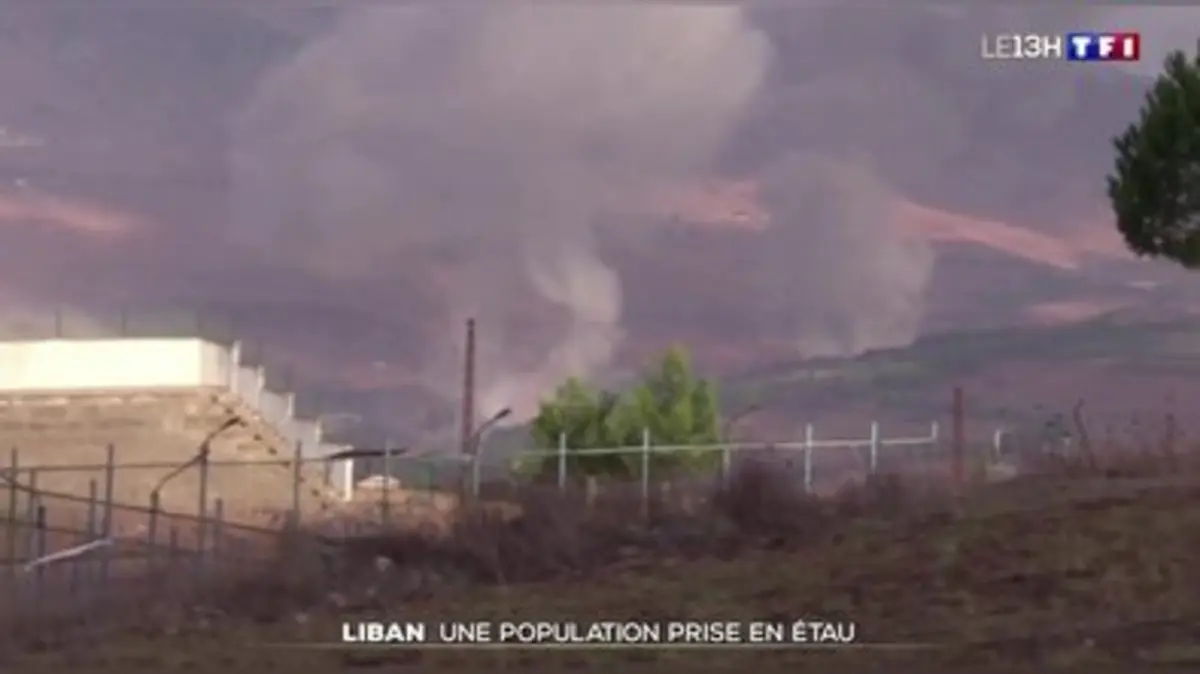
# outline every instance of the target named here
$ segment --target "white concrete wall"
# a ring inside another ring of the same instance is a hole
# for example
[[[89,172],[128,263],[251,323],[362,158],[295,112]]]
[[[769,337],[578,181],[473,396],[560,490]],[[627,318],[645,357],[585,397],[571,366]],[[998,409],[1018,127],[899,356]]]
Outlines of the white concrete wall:
[[[21,342],[0,342],[0,391],[68,390],[220,386],[228,384],[228,370],[220,371],[220,358],[216,351],[226,351],[219,346],[196,339],[116,339],[112,340],[52,340]],[[227,350],[224,367],[228,368]]]
[[[258,407],[260,398],[262,377],[257,368],[245,367],[238,367],[232,378],[232,390],[240,396],[248,405]]]
[[[324,456],[342,448],[323,443],[319,420],[295,418],[293,393],[266,390],[262,367],[242,365],[239,361],[240,350],[196,338],[151,339],[46,340],[19,342],[0,342],[0,392],[23,392],[218,387],[232,391],[250,408],[256,411],[292,445],[299,444],[302,454],[311,457]],[[339,470],[333,476],[340,487],[344,477]]]
[[[221,345],[209,342],[201,342],[199,346],[201,369],[200,378],[202,382],[215,382],[221,386],[226,387],[230,385],[231,377],[232,355],[229,349]]]

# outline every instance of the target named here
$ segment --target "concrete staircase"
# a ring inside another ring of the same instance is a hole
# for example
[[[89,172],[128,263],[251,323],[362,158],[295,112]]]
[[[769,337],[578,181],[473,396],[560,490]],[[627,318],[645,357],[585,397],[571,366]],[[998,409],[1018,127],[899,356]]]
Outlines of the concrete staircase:
[[[340,499],[339,489],[332,484],[333,473],[330,465],[316,457],[301,457],[299,469],[295,466],[298,453],[296,445],[282,434],[277,426],[264,418],[260,412],[246,403],[239,395],[226,391],[214,391],[207,416],[208,424],[199,430],[206,435],[200,441],[211,437],[210,445],[214,456],[230,456],[236,461],[264,461],[273,459],[279,462],[258,467],[264,470],[284,472],[290,499],[295,499],[297,494],[302,513],[330,510]],[[248,466],[229,466],[229,470],[254,471]],[[232,423],[213,436],[213,430]],[[295,503],[290,500],[284,509],[291,509]],[[293,484],[298,485],[296,490],[291,489]]]
[[[148,506],[155,486],[167,479],[160,492],[162,510],[180,514],[196,514],[200,508],[201,482],[205,484],[208,511],[220,497],[228,519],[261,521],[267,513],[282,513],[293,508],[297,473],[299,504],[303,515],[331,509],[337,500],[336,490],[326,484],[329,474],[320,460],[302,464],[299,472],[293,467],[294,446],[270,423],[235,394],[220,388],[196,388],[107,392],[36,393],[0,395],[0,470],[12,467],[6,448],[15,448],[19,479],[43,491],[87,497],[94,488],[102,499],[105,493],[107,448],[112,445],[115,461],[113,500],[121,505]],[[209,448],[207,480],[197,462],[170,477],[181,466],[194,458],[205,444]],[[0,498],[8,491],[0,487]]]

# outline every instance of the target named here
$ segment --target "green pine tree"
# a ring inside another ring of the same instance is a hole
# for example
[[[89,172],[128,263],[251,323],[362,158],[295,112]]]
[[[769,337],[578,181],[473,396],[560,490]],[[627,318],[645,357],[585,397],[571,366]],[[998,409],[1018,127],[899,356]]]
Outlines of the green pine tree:
[[[1197,53],[1190,58],[1182,51],[1173,52],[1165,61],[1163,70],[1145,96],[1138,120],[1112,141],[1116,154],[1114,172],[1107,177],[1107,192],[1116,216],[1118,228],[1130,249],[1139,255],[1168,259],[1190,269],[1200,267],[1200,46],[1198,42]]]

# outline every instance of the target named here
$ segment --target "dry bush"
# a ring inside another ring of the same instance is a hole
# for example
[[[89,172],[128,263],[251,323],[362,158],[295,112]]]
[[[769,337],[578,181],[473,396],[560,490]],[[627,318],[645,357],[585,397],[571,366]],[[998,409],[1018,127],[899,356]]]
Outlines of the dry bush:
[[[575,493],[533,485],[523,487],[512,498],[516,511],[499,512],[492,503],[466,502],[447,528],[378,527],[368,533],[331,535],[326,528],[282,528],[275,536],[227,537],[219,559],[200,566],[183,559],[164,564],[122,590],[120,601],[109,602],[103,611],[92,610],[88,629],[96,629],[95,616],[102,616],[107,629],[141,629],[164,635],[211,624],[214,620],[259,622],[289,620],[316,612],[340,612],[353,608],[376,608],[458,587],[581,578],[616,565],[636,565],[666,558],[730,557],[755,548],[805,545],[837,533],[839,527],[857,517],[878,517],[908,501],[899,479],[873,481],[834,499],[819,500],[803,493],[802,487],[765,464],[746,463],[696,508],[672,509],[668,503],[644,504],[640,493],[607,493],[590,502]],[[34,623],[26,622],[25,635],[38,633]]]
[[[448,528],[440,531],[403,529],[398,528],[348,539],[340,543],[345,555],[354,560],[385,558],[400,566],[442,569],[444,573],[475,582],[515,582],[544,579],[581,571],[604,562],[608,552],[633,538],[629,530],[629,519],[589,517],[585,505],[568,495],[532,486],[520,494],[516,506],[522,513],[516,517],[485,504],[468,504],[462,507]]]
[[[1177,417],[1171,411],[1163,415],[1161,428],[1134,417],[1123,433],[1109,425],[1099,442],[1095,440],[1083,413],[1084,402],[1080,400],[1072,410],[1072,444],[1059,447],[1017,447],[1021,465],[1021,479],[1032,480],[1152,478],[1200,473],[1200,447],[1180,429]]]
[[[834,506],[843,517],[855,517],[870,516],[890,518],[913,512],[933,500],[937,504],[937,499],[933,498],[944,493],[928,485],[926,490],[918,489],[915,478],[905,479],[899,475],[891,473],[883,473],[869,476],[865,481],[848,485],[839,490],[833,500]]]
[[[137,579],[120,577],[118,600],[80,609],[86,613],[86,629],[136,628],[169,633],[219,620],[262,621],[292,620],[313,612],[381,607],[459,587],[582,578],[618,566],[633,566],[669,558],[732,557],[753,549],[805,546],[835,537],[864,520],[898,526],[930,515],[945,516],[957,507],[946,482],[922,484],[917,476],[877,475],[823,499],[807,494],[793,476],[763,460],[742,462],[720,487],[701,491],[698,485],[643,499],[640,484],[627,489],[615,487],[588,498],[575,489],[562,492],[552,486],[522,485],[505,494],[501,508],[491,499],[454,501],[453,508],[437,508],[437,526],[424,526],[408,517],[380,524],[376,502],[344,516],[363,523],[313,524],[302,528],[282,527],[271,535],[227,533],[218,562],[198,567],[186,559],[174,560]],[[1194,470],[1198,454],[1173,446],[1148,443],[1143,451],[1107,449],[1046,456],[1015,481],[978,487],[1008,503],[1022,498],[1021,483],[1044,480],[1053,486],[1083,477],[1103,482],[1108,478],[1178,475]],[[62,633],[81,621],[77,610],[19,622],[19,636],[27,643],[43,643],[43,633]],[[418,499],[411,495],[395,506],[398,512]]]
[[[922,484],[912,476],[878,475],[844,488],[829,499],[805,494],[801,485],[766,462],[745,462],[722,485],[699,498],[702,508],[671,508],[667,502],[644,503],[640,490],[611,490],[590,500],[575,492],[528,484],[508,495],[511,508],[497,509],[494,502],[466,501],[442,527],[374,526],[366,533],[334,535],[315,529],[284,530],[269,545],[256,542],[254,560],[227,564],[186,588],[187,604],[231,618],[257,621],[286,619],[313,611],[341,611],[351,607],[378,607],[459,587],[583,578],[609,568],[670,558],[731,557],[752,549],[806,546],[835,536],[858,521],[898,522],[945,516],[956,506],[946,483]],[[1052,481],[1075,475],[1107,476],[1164,472],[1171,466],[1160,455],[1146,454],[1095,457],[1046,465],[1044,478]],[[996,484],[988,489],[1011,490],[1011,485]],[[1114,472],[1127,464],[1127,472]]]
[[[1023,456],[1019,480],[1059,481],[1081,479],[1119,479],[1134,478],[1181,477],[1200,473],[1200,451],[1197,447],[1182,446],[1150,440],[1129,445],[1110,442],[1097,449],[1085,445],[1073,451],[1061,452],[1029,452]]]
[[[789,538],[823,532],[829,525],[830,508],[828,503],[804,493],[792,477],[775,469],[770,462],[762,460],[749,460],[739,465],[726,482],[715,491],[712,501],[713,514],[727,518],[740,532],[756,536],[785,536]]]
[[[746,467],[707,500],[705,509],[687,512],[643,505],[640,494],[606,494],[590,503],[575,493],[530,484],[513,495],[517,516],[484,502],[464,504],[448,528],[426,529],[398,526],[355,535],[332,536],[317,529],[285,529],[272,543],[250,542],[254,554],[240,554],[237,561],[214,566],[206,575],[175,586],[173,599],[188,611],[253,621],[279,620],[314,611],[379,606],[387,602],[429,595],[446,587],[529,582],[582,577],[613,566],[670,557],[729,556],[753,547],[803,544],[835,528],[836,509],[806,495],[765,467]],[[191,613],[183,612],[171,620],[155,619],[159,625],[183,620]]]
[[[899,479],[869,483],[838,499],[818,499],[804,493],[802,487],[766,464],[747,462],[707,498],[698,499],[703,508],[672,509],[668,503],[645,503],[639,493],[608,492],[589,502],[573,493],[535,485],[526,486],[513,496],[517,517],[482,504],[465,505],[447,531],[437,533],[395,529],[326,542],[353,567],[369,566],[370,560],[384,558],[400,569],[435,570],[442,581],[470,583],[513,583],[582,576],[636,558],[728,556],[754,547],[800,546],[833,534],[842,519],[885,513],[904,501],[904,488]]]

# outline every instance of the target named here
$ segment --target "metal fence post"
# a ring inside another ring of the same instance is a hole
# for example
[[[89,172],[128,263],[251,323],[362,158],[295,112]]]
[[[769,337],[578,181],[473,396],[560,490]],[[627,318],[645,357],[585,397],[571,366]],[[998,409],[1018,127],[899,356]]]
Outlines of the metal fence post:
[[[81,592],[81,589],[87,585],[86,564],[86,559],[71,562],[68,574],[68,591],[69,595],[72,599],[76,599]],[[81,532],[77,531],[71,531],[75,534],[76,545],[86,545],[94,540],[90,534],[85,530]]]
[[[878,458],[880,439],[880,431],[878,421],[873,421],[871,425],[869,464],[869,470],[871,475],[877,474],[878,470]]]
[[[98,512],[100,502],[98,484],[95,479],[90,479],[88,487],[88,502],[85,527],[88,532],[93,535],[97,532]]]
[[[19,506],[17,485],[20,481],[19,468],[19,457],[18,448],[12,447],[10,454],[10,459],[8,473],[9,479],[12,483],[9,487],[8,503],[5,515],[6,519],[6,555],[10,577],[15,575],[16,550],[18,535],[18,524],[17,511]]]
[[[97,540],[97,524],[99,505],[99,493],[98,484],[95,479],[89,480],[88,502],[85,529],[88,542]],[[95,574],[95,565],[89,560],[83,564],[86,571],[86,587],[92,587]]]
[[[44,558],[47,554],[47,511],[44,505],[39,504],[36,509],[36,529],[35,550],[30,561]],[[42,564],[38,564],[35,569],[35,578],[34,588],[35,602],[40,603],[44,589],[44,571],[46,567]]]
[[[470,458],[470,466],[471,478],[470,493],[472,497],[477,500],[479,499],[481,487],[481,469],[482,471],[480,452],[476,451]]]
[[[390,507],[391,489],[391,484],[393,468],[392,463],[392,441],[390,437],[386,437],[385,443],[383,467],[384,479],[382,489],[381,515],[383,525],[386,526],[390,523],[391,517]]]
[[[223,553],[224,545],[223,540],[225,531],[224,508],[222,498],[217,498],[214,502],[212,521],[213,525],[212,548],[211,559],[219,565]]]
[[[109,444],[106,448],[104,509],[101,534],[105,538],[111,538],[113,531],[113,515],[115,495],[115,473],[116,469],[115,456],[115,445]],[[100,582],[104,584],[108,583],[111,557],[111,547],[107,546],[101,550],[100,569]]]
[[[804,462],[804,489],[806,493],[812,493],[813,489],[813,470],[814,432],[813,425],[810,423],[805,426],[804,454],[803,458]]]
[[[159,517],[161,510],[161,497],[158,491],[151,491],[147,526],[148,564],[151,572],[157,571],[158,562],[157,555],[158,550],[157,541],[157,537],[159,525]]]
[[[293,460],[292,509],[292,525],[299,525],[301,512],[301,501],[300,497],[302,477],[302,443],[298,441],[294,443]]]
[[[649,517],[650,483],[649,475],[650,471],[651,437],[649,428],[644,428],[642,435],[641,468],[641,484],[642,506],[643,516]]]
[[[558,452],[558,466],[557,475],[558,485],[560,492],[565,492],[566,488],[567,456],[567,437],[565,432],[560,434]]]
[[[204,565],[208,523],[207,518],[208,507],[207,509],[210,463],[209,448],[206,444],[199,456],[199,478],[197,512],[197,552],[201,566]]]
[[[965,479],[965,407],[963,390],[961,386],[955,386],[953,390],[952,411],[952,430],[951,461],[952,477],[956,487],[961,489],[964,485]]]
[[[7,524],[6,537],[6,553],[7,559],[9,596],[8,597],[9,604],[15,606],[20,597],[17,573],[19,529],[18,510],[18,500],[16,484],[20,478],[18,473],[19,463],[18,450],[14,446],[11,450],[10,471],[10,478],[13,482],[10,488],[8,509],[6,513]]]
[[[37,508],[39,504],[38,485],[39,469],[31,468],[29,472],[29,478],[28,482],[29,492],[27,499],[24,525],[27,529],[24,543],[25,547],[25,554],[27,558],[33,553],[35,546]]]

